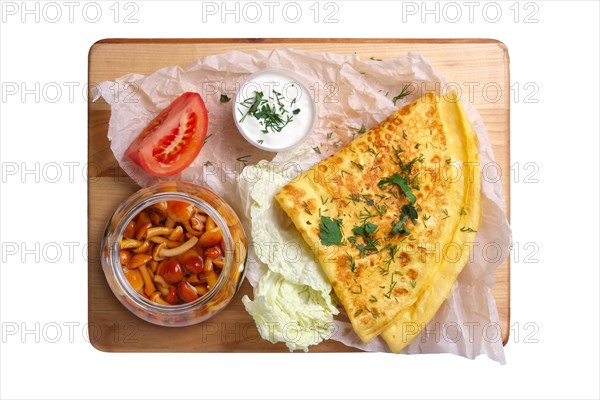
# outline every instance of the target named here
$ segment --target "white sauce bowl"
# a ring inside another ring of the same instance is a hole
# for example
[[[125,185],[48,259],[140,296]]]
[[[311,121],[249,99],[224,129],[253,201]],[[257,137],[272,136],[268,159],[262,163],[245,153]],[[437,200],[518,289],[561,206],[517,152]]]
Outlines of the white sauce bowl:
[[[249,76],[236,95],[233,106],[233,114],[236,125],[240,133],[249,143],[262,150],[273,152],[278,152],[291,149],[303,143],[312,131],[316,121],[317,108],[314,99],[299,77],[288,71],[276,69],[265,69]],[[272,128],[266,128],[264,119],[258,119],[248,113],[250,107],[256,97],[256,92],[262,92],[269,105],[276,107],[277,113],[285,120],[289,117],[293,118],[279,132]],[[295,114],[294,110],[301,110]]]

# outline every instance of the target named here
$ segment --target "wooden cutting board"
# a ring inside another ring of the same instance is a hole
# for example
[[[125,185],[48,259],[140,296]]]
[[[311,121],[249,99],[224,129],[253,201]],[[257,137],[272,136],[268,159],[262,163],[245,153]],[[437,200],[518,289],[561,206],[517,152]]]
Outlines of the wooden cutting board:
[[[306,50],[347,54],[356,53],[361,59],[398,57],[410,51],[423,54],[447,81],[457,83],[462,90],[462,96],[472,102],[482,116],[487,128],[497,162],[504,173],[501,178],[507,210],[509,210],[510,189],[509,176],[509,114],[510,104],[509,61],[507,49],[502,43],[492,40],[462,39],[458,40],[370,39],[187,39],[175,40],[109,39],[95,43],[89,53],[89,86],[107,80],[113,80],[128,73],[148,74],[162,67],[177,65],[184,67],[201,57],[233,50],[271,49],[283,46]],[[89,251],[88,277],[89,297],[89,329],[91,342],[98,350],[128,352],[133,351],[210,352],[287,352],[287,348],[281,343],[274,345],[261,339],[252,319],[246,312],[240,300],[244,294],[251,294],[251,286],[245,281],[240,291],[224,311],[204,323],[184,328],[165,328],[148,323],[133,315],[120,304],[108,286],[99,262],[99,248],[106,222],[118,204],[139,188],[119,166],[110,149],[107,134],[111,107],[101,99],[88,105],[88,229]],[[508,342],[510,305],[509,280],[509,259],[497,269],[493,294],[497,303],[503,342]],[[310,349],[317,352],[358,351],[335,341],[326,341]]]

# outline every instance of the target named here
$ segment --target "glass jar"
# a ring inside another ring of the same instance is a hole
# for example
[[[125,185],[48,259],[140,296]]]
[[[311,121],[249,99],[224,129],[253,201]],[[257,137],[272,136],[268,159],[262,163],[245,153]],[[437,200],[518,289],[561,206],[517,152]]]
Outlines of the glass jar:
[[[220,197],[209,189],[187,182],[161,182],[140,190],[132,195],[118,206],[107,224],[101,246],[101,262],[108,284],[119,301],[135,315],[151,323],[166,326],[187,326],[207,320],[225,307],[231,301],[244,279],[247,250],[246,236],[240,221],[231,207]],[[135,291],[127,279],[120,261],[121,240],[128,223],[141,212],[156,203],[173,200],[190,203],[198,208],[212,219],[221,231],[224,261],[222,270],[215,285],[193,302],[174,305],[165,305],[154,302]]]

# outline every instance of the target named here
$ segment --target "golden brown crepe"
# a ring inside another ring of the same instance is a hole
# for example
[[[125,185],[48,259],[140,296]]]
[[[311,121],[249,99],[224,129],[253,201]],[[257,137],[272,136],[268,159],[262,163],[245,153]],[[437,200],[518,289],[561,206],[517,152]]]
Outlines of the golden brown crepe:
[[[479,168],[474,164],[478,161],[476,137],[455,94],[440,99],[432,92],[399,110],[377,126],[357,138],[335,154],[321,161],[278,192],[275,197],[312,249],[346,311],[358,336],[366,342],[381,333],[393,351],[400,351],[422,328],[410,324],[429,321],[447,296],[468,255],[468,248],[460,248],[460,256],[454,256],[456,248],[451,242],[473,241],[479,222]]]
[[[382,333],[382,337],[393,352],[398,353],[415,338],[433,317],[443,302],[448,297],[457,278],[468,260],[473,244],[475,232],[478,228],[481,216],[480,193],[481,188],[477,138],[459,102],[453,94],[440,103],[440,111],[447,137],[447,148],[454,160],[462,161],[461,174],[449,178],[452,192],[448,195],[452,203],[448,210],[448,216],[444,215],[446,226],[453,231],[452,239],[444,244],[440,252],[440,263],[430,270],[431,276],[417,300],[410,308],[403,310],[393,323]]]

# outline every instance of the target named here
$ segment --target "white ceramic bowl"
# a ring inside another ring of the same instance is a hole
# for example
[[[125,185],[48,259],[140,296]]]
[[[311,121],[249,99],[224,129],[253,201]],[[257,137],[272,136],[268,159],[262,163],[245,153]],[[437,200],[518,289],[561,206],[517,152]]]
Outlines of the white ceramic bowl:
[[[249,76],[236,95],[233,106],[233,117],[240,134],[252,145],[262,150],[273,152],[278,152],[292,149],[303,143],[310,134],[315,126],[317,115],[317,106],[310,92],[300,78],[292,72],[279,69],[264,69]],[[276,107],[282,118],[292,117],[292,121],[285,125],[280,132],[270,130],[266,133],[262,132],[265,128],[258,119],[249,114],[243,119],[244,114],[249,110],[250,104],[259,90],[264,94],[263,98]],[[246,99],[251,99],[244,105],[240,104]],[[280,113],[281,105],[285,111]],[[295,115],[294,110],[301,110]]]

